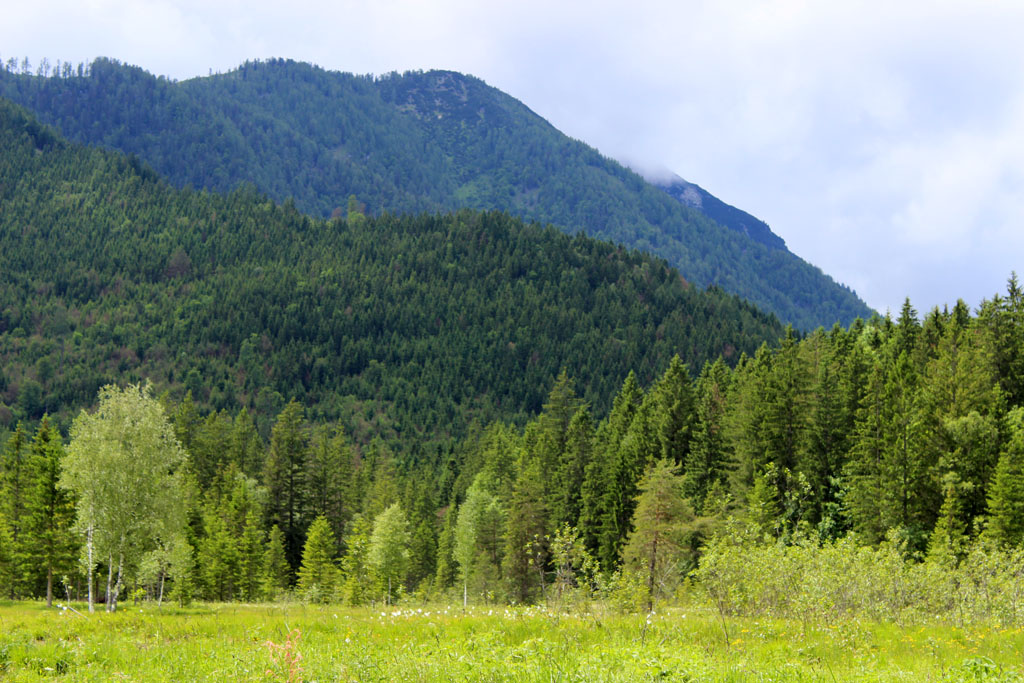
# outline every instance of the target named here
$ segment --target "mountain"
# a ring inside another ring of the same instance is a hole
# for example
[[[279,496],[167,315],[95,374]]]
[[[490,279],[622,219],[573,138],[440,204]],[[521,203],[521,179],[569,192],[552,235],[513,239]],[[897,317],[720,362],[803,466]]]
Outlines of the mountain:
[[[520,102],[473,77],[446,71],[416,72],[373,77],[333,72],[291,61],[248,62],[230,73],[176,82],[109,60],[97,60],[90,67],[46,78],[0,70],[0,94],[30,108],[72,140],[114,148],[141,158],[177,186],[226,191],[248,182],[278,201],[293,200],[297,209],[315,216],[345,216],[351,194],[371,213],[444,212],[465,208],[505,211],[528,220],[549,223],[571,234],[581,232],[663,257],[688,280],[703,286],[715,285],[743,297],[804,330],[868,316],[872,311],[850,290],[786,250],[759,239],[753,222],[750,230],[727,229],[710,218],[716,211],[732,224],[709,195],[701,195],[701,211],[678,200],[583,143],[568,138]]]
[[[699,211],[718,223],[748,236],[753,240],[770,248],[786,250],[785,240],[772,232],[769,226],[763,221],[742,210],[725,203],[699,186],[674,175],[666,179],[649,179],[652,183],[683,204]]]
[[[290,397],[302,401],[311,420],[338,420],[360,440],[376,435],[427,443],[465,432],[473,421],[520,420],[539,411],[555,377],[564,369],[573,378],[582,398],[603,411],[630,370],[645,384],[660,375],[677,353],[694,373],[720,355],[731,361],[781,336],[778,319],[719,289],[704,290],[688,284],[664,260],[580,235],[572,236],[495,211],[367,216],[353,210],[343,219],[313,219],[288,202],[279,206],[249,185],[225,194],[175,189],[136,157],[68,142],[21,107],[0,98],[0,428],[50,413],[64,429],[78,409],[92,404],[101,385],[148,379],[176,401],[190,391],[199,409],[236,411],[246,406],[265,430]]]

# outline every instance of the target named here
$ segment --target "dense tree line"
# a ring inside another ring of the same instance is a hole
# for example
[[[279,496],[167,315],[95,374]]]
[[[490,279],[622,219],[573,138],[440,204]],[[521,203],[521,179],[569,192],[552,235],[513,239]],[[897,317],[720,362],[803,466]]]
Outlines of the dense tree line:
[[[337,427],[316,422],[293,400],[279,413],[265,442],[246,411],[200,413],[190,396],[163,409],[186,458],[174,485],[184,506],[178,559],[156,562],[160,532],[140,533],[134,565],[98,565],[154,596],[165,579],[180,599],[243,600],[273,599],[291,590],[306,599],[357,603],[398,600],[408,594],[475,601],[533,602],[580,591],[626,590],[632,581],[647,605],[698,566],[706,542],[740,519],[750,534],[773,541],[758,552],[775,562],[790,556],[769,546],[843,543],[894,549],[904,558],[928,558],[944,567],[988,562],[971,548],[1015,549],[1024,542],[1019,512],[1024,504],[1024,387],[1019,379],[1024,348],[1024,295],[1013,277],[1006,294],[982,303],[975,315],[963,303],[919,318],[908,301],[897,319],[877,318],[798,337],[789,330],[776,348],[764,346],[732,369],[720,359],[706,364],[695,379],[678,357],[646,389],[629,373],[608,411],[596,413],[565,372],[556,379],[537,415],[522,427],[498,421],[475,431],[449,449],[398,451],[380,439],[361,445]],[[27,559],[53,556],[56,569],[74,578],[73,548],[50,549],[42,538],[83,539],[69,532],[41,537],[26,531],[25,519],[40,528],[71,528],[68,509],[52,524],[37,511],[55,496],[51,471],[63,447],[45,420],[33,437],[20,426],[9,439],[2,460],[7,592],[16,595],[42,594],[47,564]],[[698,572],[714,590],[742,556],[717,541],[712,564]],[[100,419],[84,413],[74,424],[69,451],[81,451],[79,422]]]
[[[414,72],[373,77],[333,72],[285,60],[247,62],[234,71],[178,83],[105,58],[83,68],[63,65],[51,73],[14,66],[0,70],[0,95],[28,107],[72,140],[116,149],[138,156],[177,186],[228,192],[248,182],[277,201],[293,200],[301,211],[323,218],[346,216],[348,196],[356,194],[368,215],[460,209],[495,210],[643,250],[663,258],[701,288],[714,285],[741,296],[804,331],[871,315],[855,294],[786,250],[780,240],[751,239],[742,221],[727,229],[579,141],[568,138],[516,100],[474,78],[451,72]],[[709,196],[702,203],[721,218],[723,205]]]

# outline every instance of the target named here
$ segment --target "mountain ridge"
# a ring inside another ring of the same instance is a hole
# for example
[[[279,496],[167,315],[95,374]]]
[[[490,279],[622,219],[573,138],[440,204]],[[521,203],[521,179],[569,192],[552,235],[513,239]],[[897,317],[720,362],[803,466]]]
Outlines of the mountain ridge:
[[[355,195],[371,214],[456,210],[460,208],[493,209],[637,248],[665,258],[698,286],[717,285],[804,329],[870,316],[871,310],[849,289],[787,251],[769,247],[741,232],[722,226],[587,145],[563,135],[524,104],[476,78],[449,71],[410,72],[373,77],[334,72],[288,60],[249,62],[226,74],[174,82],[110,60],[97,60],[81,77],[45,78],[0,72],[0,93],[37,112],[41,119],[77,142],[102,145],[139,156],[175,185],[227,191],[247,181],[279,202],[292,198],[299,209],[317,216],[345,215],[348,196]]]

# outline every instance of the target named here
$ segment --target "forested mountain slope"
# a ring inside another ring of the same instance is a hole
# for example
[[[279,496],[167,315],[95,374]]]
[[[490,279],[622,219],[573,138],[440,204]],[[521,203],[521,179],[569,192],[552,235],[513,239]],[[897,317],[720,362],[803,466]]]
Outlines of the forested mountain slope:
[[[0,99],[0,426],[51,412],[65,427],[69,415],[93,402],[101,385],[147,378],[179,400],[189,389],[202,410],[251,408],[266,425],[290,397],[308,406],[311,420],[341,420],[357,437],[407,435],[427,441],[462,431],[472,418],[518,420],[539,410],[555,376],[564,368],[575,378],[582,397],[602,410],[631,369],[650,382],[678,352],[694,372],[721,354],[730,360],[781,334],[777,319],[724,292],[692,287],[662,260],[579,235],[573,237],[496,212],[367,217],[354,211],[344,220],[314,220],[287,203],[280,207],[249,186],[225,195],[172,188],[147,167],[123,155],[66,142],[20,107]]]
[[[355,195],[370,215],[470,208],[501,211],[647,251],[667,260],[687,278],[703,287],[713,283],[804,329],[870,316],[870,310],[854,293],[788,251],[775,234],[755,235],[714,209],[728,206],[707,194],[699,211],[676,199],[581,142],[568,138],[518,101],[472,77],[442,71],[393,74],[379,78],[332,72],[290,61],[250,62],[229,73],[176,83],[109,60],[99,60],[80,72],[65,68],[54,78],[0,71],[0,94],[36,111],[39,117],[75,141],[108,146],[140,157],[177,186],[229,191],[247,181],[279,202],[292,197],[298,210],[318,216],[345,216],[349,195]],[[709,215],[732,227],[726,230]]]

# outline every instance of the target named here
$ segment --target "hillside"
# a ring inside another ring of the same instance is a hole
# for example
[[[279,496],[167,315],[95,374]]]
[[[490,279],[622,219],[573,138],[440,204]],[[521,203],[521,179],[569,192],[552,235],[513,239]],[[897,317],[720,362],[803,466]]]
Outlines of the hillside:
[[[178,400],[189,390],[202,409],[255,410],[264,428],[292,396],[310,407],[310,419],[340,420],[357,435],[411,435],[428,440],[463,431],[472,419],[518,420],[539,410],[555,376],[564,368],[575,378],[581,397],[603,410],[630,370],[651,382],[678,352],[693,372],[721,354],[731,360],[780,335],[779,322],[732,295],[690,286],[662,260],[578,235],[574,237],[495,212],[366,217],[354,212],[344,220],[313,220],[288,203],[279,207],[248,185],[227,195],[173,188],[137,159],[67,142],[15,104],[0,102],[0,426],[52,413],[66,426],[69,416],[93,401],[101,384],[149,379]]]
[[[176,186],[228,191],[247,181],[279,202],[291,197],[300,211],[323,217],[346,215],[349,195],[355,195],[370,214],[455,210],[461,208],[499,210],[646,251],[664,258],[699,286],[717,285],[804,329],[870,316],[870,310],[855,294],[778,244],[769,244],[748,231],[721,227],[731,221],[712,210],[718,206],[708,194],[699,210],[681,202],[581,142],[568,138],[518,101],[474,78],[451,72],[417,72],[376,78],[333,72],[290,61],[250,62],[229,73],[176,83],[109,60],[97,60],[79,76],[43,78],[0,70],[0,94],[30,108],[72,140],[111,147],[140,157]]]

